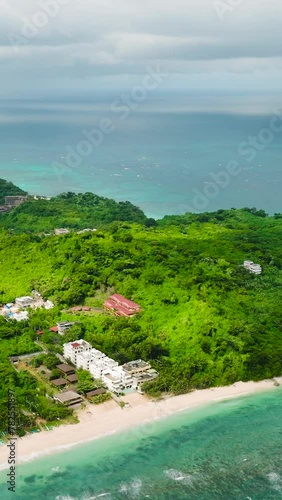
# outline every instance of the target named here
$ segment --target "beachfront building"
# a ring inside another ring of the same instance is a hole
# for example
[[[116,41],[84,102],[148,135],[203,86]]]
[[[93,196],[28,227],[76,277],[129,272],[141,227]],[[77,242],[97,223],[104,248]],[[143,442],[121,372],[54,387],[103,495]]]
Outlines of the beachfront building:
[[[259,275],[262,273],[262,269],[261,265],[257,264],[250,260],[245,260],[243,266],[244,264],[244,268],[248,270],[250,272]]]
[[[59,379],[54,379],[51,381],[53,385],[59,388],[66,386],[68,382],[63,378],[57,378]]]
[[[104,373],[113,371],[114,369],[118,367],[118,363],[114,360],[108,357],[103,353],[100,354],[102,355],[99,360],[98,358],[92,360],[89,366],[89,370],[91,374],[94,379],[102,379],[103,381],[103,375]]]
[[[139,392],[142,392],[142,384],[146,382],[150,382],[157,378],[158,376],[158,372],[151,368],[150,369],[142,373],[138,373],[132,376],[133,383],[132,386],[133,389]]]
[[[60,363],[62,364],[58,364],[56,368],[61,371],[64,375],[68,376],[69,375],[75,374],[75,371],[73,367],[65,363]]]
[[[118,294],[113,294],[109,299],[104,302],[104,308],[109,311],[118,316],[130,317],[136,314],[142,310],[139,305],[133,302]]]
[[[110,358],[100,351],[94,348],[87,342],[81,339],[74,342],[64,344],[64,357],[70,360],[76,367],[89,371],[94,379],[101,379],[107,388],[114,393],[120,394],[123,390],[132,388],[141,392],[141,386],[144,382],[153,380],[159,375],[156,371],[152,369],[150,364],[140,359],[125,364],[121,366],[114,360]]]
[[[63,405],[67,406],[75,405],[82,402],[84,400],[83,399],[79,394],[74,391],[67,391],[55,395],[54,398],[54,400],[56,400],[62,404],[65,404]]]
[[[104,374],[102,379],[104,383],[108,389],[110,391],[117,394],[121,394],[123,392],[123,388],[122,381],[120,377],[120,374],[116,372],[108,372]]]
[[[89,399],[90,399],[99,395],[102,395],[107,393],[108,392],[104,389],[102,388],[98,388],[100,389],[97,389],[86,392],[86,398]]]
[[[64,358],[69,360],[74,364],[77,366],[77,358],[80,353],[84,353],[87,354],[92,348],[91,344],[81,339],[74,342],[66,343],[65,343],[63,347]]]

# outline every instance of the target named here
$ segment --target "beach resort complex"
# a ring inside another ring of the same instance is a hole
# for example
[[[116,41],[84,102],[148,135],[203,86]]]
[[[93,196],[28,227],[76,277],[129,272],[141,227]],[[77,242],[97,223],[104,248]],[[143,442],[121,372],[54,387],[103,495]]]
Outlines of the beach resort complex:
[[[110,358],[100,351],[92,347],[89,343],[81,339],[74,342],[64,344],[64,359],[71,361],[76,367],[89,371],[94,379],[100,379],[110,391],[117,394],[121,394],[125,389],[133,389],[142,392],[142,383],[152,381],[158,377],[158,372],[152,368],[150,364],[140,359],[135,361],[130,362],[120,366],[116,361]]]

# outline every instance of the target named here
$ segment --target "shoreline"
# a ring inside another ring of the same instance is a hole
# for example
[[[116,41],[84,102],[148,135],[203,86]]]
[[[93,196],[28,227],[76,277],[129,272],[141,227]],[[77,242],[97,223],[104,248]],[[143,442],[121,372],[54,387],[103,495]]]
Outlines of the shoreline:
[[[275,377],[274,379],[257,382],[238,382],[230,386],[218,387],[194,391],[187,394],[169,397],[158,401],[150,400],[147,396],[136,393],[129,394],[121,399],[129,403],[130,407],[121,409],[114,400],[105,403],[100,406],[90,405],[85,409],[76,411],[80,422],[77,424],[62,425],[50,431],[45,430],[35,434],[30,434],[19,439],[17,447],[18,455],[17,463],[21,464],[83,444],[94,440],[134,429],[142,431],[145,436],[146,427],[149,423],[151,427],[154,422],[188,410],[225,400],[255,394],[277,388],[276,381],[282,386],[282,377]],[[0,471],[8,468],[8,454],[7,445],[3,443],[0,447]]]

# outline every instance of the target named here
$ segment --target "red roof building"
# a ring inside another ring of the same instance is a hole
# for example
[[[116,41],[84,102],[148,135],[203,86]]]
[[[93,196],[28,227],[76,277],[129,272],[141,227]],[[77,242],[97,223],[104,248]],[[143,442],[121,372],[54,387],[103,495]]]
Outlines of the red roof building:
[[[104,306],[104,308],[111,311],[115,314],[119,316],[128,317],[132,316],[137,313],[140,312],[141,309],[139,305],[133,302],[118,294],[113,294],[109,299],[105,301]]]
[[[52,327],[51,326],[50,331],[51,331],[55,333],[58,333],[58,327],[56,326]]]
[[[82,307],[80,306],[76,306],[72,308],[72,312],[78,312],[82,310]]]
[[[72,347],[76,348],[81,346],[81,344],[76,342],[74,343],[72,343]]]
[[[37,335],[41,335],[45,332],[41,331],[37,331],[36,333]]]

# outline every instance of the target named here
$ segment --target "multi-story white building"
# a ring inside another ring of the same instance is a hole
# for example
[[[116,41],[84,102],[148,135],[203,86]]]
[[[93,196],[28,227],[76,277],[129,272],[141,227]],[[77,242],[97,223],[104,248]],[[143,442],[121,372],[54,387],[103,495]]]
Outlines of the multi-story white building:
[[[118,394],[120,394],[123,390],[124,389],[120,372],[118,368],[115,370],[107,371],[103,373],[102,378],[102,379],[106,386],[109,390]]]
[[[92,345],[87,342],[81,339],[74,342],[66,343],[63,345],[64,353],[64,357],[69,360],[74,364],[77,366],[77,358],[79,354],[83,352],[86,353],[92,350]]]
[[[77,362],[76,364],[78,368],[82,368],[82,369],[90,371],[90,365],[98,363],[101,359],[105,358],[105,354],[93,348],[91,350],[87,351],[80,352],[77,357]]]
[[[90,362],[89,370],[94,379],[98,379],[102,378],[105,372],[109,372],[113,370],[118,367],[118,363],[112,359],[104,355],[104,357],[96,360],[93,359],[91,363]]]
[[[15,299],[15,305],[21,308],[24,308],[29,307],[34,304],[34,300],[32,297],[28,296],[24,296]]]
[[[108,357],[100,351],[94,348],[86,341],[81,339],[74,342],[64,344],[64,357],[69,360],[79,368],[89,371],[94,379],[101,379],[110,391],[120,394],[124,389],[131,388],[139,390],[142,382],[152,380],[158,376],[157,372],[151,369],[150,365],[142,360],[138,360],[119,366],[116,361]]]
[[[262,275],[262,269],[261,265],[257,264],[256,265],[253,261],[247,260],[245,261],[244,262],[244,266],[249,272],[260,275],[261,273]]]

